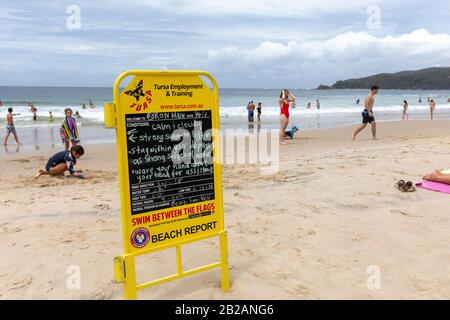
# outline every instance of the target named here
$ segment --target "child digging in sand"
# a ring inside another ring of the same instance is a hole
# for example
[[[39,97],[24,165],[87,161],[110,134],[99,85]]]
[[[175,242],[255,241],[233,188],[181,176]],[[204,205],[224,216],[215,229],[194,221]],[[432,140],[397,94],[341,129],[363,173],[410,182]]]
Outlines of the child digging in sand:
[[[74,170],[74,166],[79,158],[84,154],[84,150],[82,146],[76,145],[71,148],[70,151],[62,151],[57,153],[50,158],[47,163],[45,170],[40,170],[36,178],[38,178],[42,175],[60,176],[64,175],[65,171],[69,171],[69,173],[73,176],[78,178],[85,179],[81,172]]]

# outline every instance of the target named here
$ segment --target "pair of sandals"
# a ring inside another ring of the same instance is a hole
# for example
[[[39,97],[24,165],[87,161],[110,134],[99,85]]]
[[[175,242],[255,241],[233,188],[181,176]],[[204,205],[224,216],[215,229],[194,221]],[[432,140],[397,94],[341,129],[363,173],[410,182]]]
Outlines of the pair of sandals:
[[[405,182],[404,180],[399,180],[395,185],[395,186],[399,191],[404,192],[412,192],[416,191],[416,188],[413,182],[411,181],[409,181]]]

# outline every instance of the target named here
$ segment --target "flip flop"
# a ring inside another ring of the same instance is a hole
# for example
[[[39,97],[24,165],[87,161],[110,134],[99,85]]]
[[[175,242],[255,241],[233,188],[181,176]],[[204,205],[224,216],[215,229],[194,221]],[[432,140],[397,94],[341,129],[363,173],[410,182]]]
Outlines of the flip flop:
[[[405,181],[403,180],[399,180],[395,185],[395,186],[399,191],[404,192],[406,191],[404,191]]]
[[[416,191],[416,188],[413,182],[411,181],[407,181],[409,182],[406,182],[403,188],[404,190],[404,192],[412,192]]]

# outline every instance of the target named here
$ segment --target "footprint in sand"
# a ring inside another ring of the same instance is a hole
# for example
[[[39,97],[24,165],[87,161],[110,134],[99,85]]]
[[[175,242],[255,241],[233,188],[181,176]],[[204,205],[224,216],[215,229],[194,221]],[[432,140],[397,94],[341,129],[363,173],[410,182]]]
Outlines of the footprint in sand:
[[[19,277],[14,280],[11,283],[7,284],[7,290],[12,290],[22,288],[29,285],[33,282],[33,280],[31,276],[23,276]]]
[[[13,160],[9,160],[12,162],[14,162],[25,163],[30,162],[30,160],[28,159],[17,159]]]
[[[22,231],[22,229],[21,227],[13,226],[9,227],[5,224],[0,226],[0,234],[8,234],[20,232]]]
[[[95,205],[94,207],[95,209],[104,210],[111,210],[111,207],[107,204],[98,204],[100,205]]]

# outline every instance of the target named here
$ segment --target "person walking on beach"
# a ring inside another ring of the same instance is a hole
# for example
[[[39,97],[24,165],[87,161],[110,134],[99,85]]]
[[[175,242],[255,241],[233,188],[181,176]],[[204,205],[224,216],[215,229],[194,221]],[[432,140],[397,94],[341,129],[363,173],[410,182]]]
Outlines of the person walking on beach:
[[[355,131],[352,135],[352,139],[355,140],[358,133],[360,133],[367,125],[367,123],[370,123],[372,127],[372,134],[373,140],[376,140],[376,124],[373,111],[374,104],[375,100],[375,96],[379,91],[379,86],[375,85],[371,88],[371,91],[366,98],[364,102],[365,108],[363,112],[362,111],[363,122]]]
[[[316,101],[316,106],[319,111],[320,109],[320,101],[318,98]]]
[[[261,118],[262,108],[262,104],[263,103],[259,102],[257,108],[257,114],[258,122],[260,122]]]
[[[18,146],[20,143],[17,136],[16,130],[14,124],[13,116],[17,115],[21,115],[19,114],[15,114],[14,115],[13,110],[10,106],[10,108],[8,108],[8,113],[6,117],[7,123],[6,130],[7,128],[7,134],[4,140],[4,144],[5,146],[7,145],[7,141],[11,133],[12,133],[17,144]]]
[[[402,116],[402,120],[405,120],[405,116],[407,121],[408,119],[409,121],[408,110],[408,104],[407,100],[404,100],[402,104],[403,110]]]
[[[50,111],[49,114],[49,122],[52,123],[53,123],[54,119],[54,117],[52,113],[52,111]]]
[[[430,115],[430,119],[433,120],[433,114],[436,107],[436,104],[434,99],[430,99],[429,103]]]
[[[36,178],[38,178],[43,175],[59,176],[63,176],[65,171],[69,171],[70,174],[75,177],[84,179],[82,172],[74,169],[74,165],[76,164],[78,159],[84,154],[84,149],[80,144],[75,146],[71,147],[70,151],[62,151],[55,154],[49,159],[46,165],[45,170],[40,170]]]
[[[75,118],[73,116],[73,112],[71,108],[66,108],[65,111],[65,117],[62,121],[62,124],[60,128],[60,134],[63,144],[65,144],[65,151],[69,150],[69,143],[71,142],[73,146],[77,145],[80,141],[80,139],[76,122]]]
[[[255,105],[253,101],[250,101],[247,107],[248,113],[248,120],[250,123],[254,122],[254,115]]]
[[[296,98],[286,89],[283,89],[280,94],[280,97],[278,101],[280,108],[280,125],[279,140],[281,144],[288,144],[284,141],[285,133],[286,129],[289,123],[289,107],[291,102],[295,102]]]

